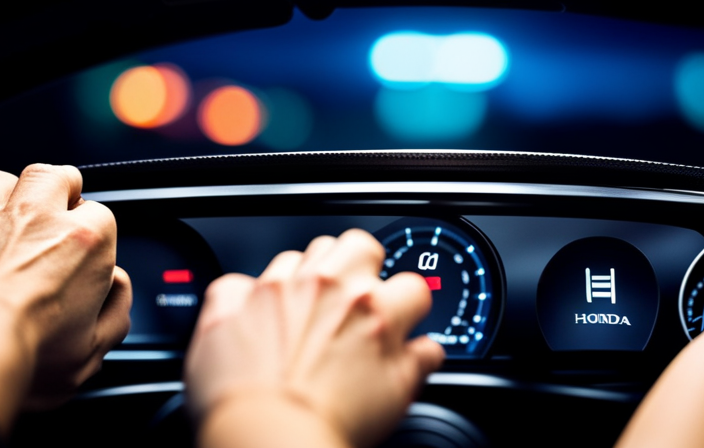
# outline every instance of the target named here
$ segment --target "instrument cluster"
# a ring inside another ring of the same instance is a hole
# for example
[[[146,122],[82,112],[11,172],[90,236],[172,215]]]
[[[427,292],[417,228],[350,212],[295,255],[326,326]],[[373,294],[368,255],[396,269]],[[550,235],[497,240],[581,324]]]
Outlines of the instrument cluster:
[[[182,356],[197,318],[207,285],[224,272],[240,272],[255,276],[260,274],[274,255],[283,250],[303,250],[311,239],[322,234],[338,235],[352,226],[370,231],[387,250],[380,275],[384,279],[402,271],[415,271],[424,277],[435,301],[430,315],[414,330],[414,335],[425,334],[445,347],[449,359],[458,362],[522,357],[529,353],[567,353],[644,352],[656,337],[656,346],[671,345],[668,349],[675,352],[703,328],[702,313],[704,306],[704,262],[699,252],[704,248],[704,236],[693,230],[669,225],[597,219],[511,216],[454,216],[433,217],[335,216],[199,217],[150,223],[119,220],[118,263],[130,273],[134,285],[133,327],[123,344],[108,355],[108,359],[138,359]]]

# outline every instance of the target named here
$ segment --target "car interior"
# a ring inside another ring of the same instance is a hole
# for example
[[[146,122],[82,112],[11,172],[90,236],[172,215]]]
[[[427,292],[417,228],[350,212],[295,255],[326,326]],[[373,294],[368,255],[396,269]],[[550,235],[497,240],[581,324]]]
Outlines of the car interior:
[[[74,399],[55,410],[24,414],[8,444],[23,448],[55,443],[73,446],[194,446],[194,432],[184,406],[183,361],[208,283],[228,271],[258,276],[277,252],[304,249],[312,238],[360,227],[375,236],[386,250],[381,279],[409,270],[423,275],[433,295],[433,309],[412,335],[426,335],[443,346],[448,357],[440,370],[430,376],[403,420],[382,446],[440,448],[535,446],[612,446],[645,394],[676,354],[704,329],[704,226],[699,215],[704,203],[704,22],[688,2],[650,6],[628,2],[338,1],[110,1],[47,0],[13,5],[0,20],[5,70],[0,88],[0,129],[5,149],[0,169],[18,174],[26,164],[39,162],[77,165],[84,178],[84,198],[108,205],[118,221],[118,264],[130,274],[134,290],[131,333],[104,360],[102,370],[82,386]]]

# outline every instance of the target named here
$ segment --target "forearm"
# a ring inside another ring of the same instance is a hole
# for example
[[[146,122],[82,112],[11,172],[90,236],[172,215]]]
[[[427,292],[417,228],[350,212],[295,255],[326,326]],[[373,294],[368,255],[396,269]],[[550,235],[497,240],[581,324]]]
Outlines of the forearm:
[[[704,338],[699,337],[690,343],[673,361],[661,376],[643,401],[626,428],[617,444],[618,448],[636,447],[641,448],[666,446],[675,448],[700,447],[704,440],[704,427],[701,423],[704,419],[704,381],[701,376],[704,371]]]
[[[232,396],[224,400],[208,413],[201,425],[198,437],[198,445],[203,448],[319,448],[351,448],[338,429],[329,421],[314,412],[304,404],[283,394],[271,393],[252,393]]]
[[[35,361],[22,338],[16,325],[12,324],[10,316],[4,314],[0,319],[0,337],[2,341],[0,345],[0,391],[0,437],[5,440],[9,437],[12,425],[31,384],[33,367]]]

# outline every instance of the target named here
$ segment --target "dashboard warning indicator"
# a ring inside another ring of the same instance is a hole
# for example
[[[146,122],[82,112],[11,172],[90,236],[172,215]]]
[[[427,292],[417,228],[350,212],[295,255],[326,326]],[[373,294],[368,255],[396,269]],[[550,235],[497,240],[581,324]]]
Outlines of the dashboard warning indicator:
[[[425,277],[425,280],[428,286],[431,291],[440,290],[441,290],[441,277],[437,276],[435,277]]]
[[[179,270],[169,270],[163,271],[162,278],[165,283],[188,283],[192,282],[194,277],[192,272],[187,269],[183,269]]]

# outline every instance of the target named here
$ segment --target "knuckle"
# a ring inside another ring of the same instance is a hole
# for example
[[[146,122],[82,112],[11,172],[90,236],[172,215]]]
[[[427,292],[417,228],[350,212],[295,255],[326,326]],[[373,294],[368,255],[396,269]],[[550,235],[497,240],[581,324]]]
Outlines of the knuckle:
[[[274,257],[270,263],[270,265],[281,264],[287,264],[297,262],[302,257],[302,253],[298,251],[292,250],[288,250],[279,253]]]
[[[102,205],[93,209],[89,220],[74,217],[66,227],[68,231],[69,237],[83,247],[92,248],[115,245],[117,232],[117,225],[113,215],[107,208]]]
[[[239,313],[242,307],[247,301],[251,294],[255,286],[255,280],[252,278],[243,274],[226,274],[213,281],[205,291],[202,309],[198,323],[198,331],[202,332],[217,325],[229,317]]]
[[[346,231],[340,236],[340,239],[350,240],[354,247],[358,247],[361,250],[368,252],[376,258],[383,259],[385,252],[383,246],[370,234],[363,230],[354,228]]]
[[[335,238],[329,235],[322,235],[315,237],[310,243],[311,246],[315,244],[316,245],[325,244],[336,241],[335,240]]]
[[[40,163],[37,163],[26,166],[22,171],[21,176],[29,176],[38,175],[51,174],[56,173],[56,168],[52,165]]]
[[[348,302],[351,309],[364,314],[368,314],[371,316],[378,314],[378,313],[372,306],[373,298],[371,293],[362,293],[349,296],[346,301]]]
[[[313,286],[318,291],[335,288],[339,285],[340,281],[339,275],[327,266],[320,266],[315,269],[301,276],[301,280],[304,284]]]
[[[384,339],[390,330],[390,324],[388,320],[378,312],[369,312],[369,322],[367,336],[371,338],[378,339]]]
[[[283,292],[284,286],[284,281],[278,278],[260,278],[256,283],[254,290],[254,295],[262,295],[266,294],[279,295]]]
[[[73,241],[82,247],[89,249],[101,247],[105,245],[111,241],[109,233],[93,226],[88,225],[84,223],[76,223],[69,232],[68,235],[69,239]]]
[[[205,301],[213,301],[218,300],[219,297],[226,297],[233,291],[237,291],[245,287],[249,287],[254,280],[250,277],[242,274],[230,273],[221,276],[210,283],[205,292]]]
[[[36,203],[30,198],[20,197],[18,198],[14,198],[12,206],[5,209],[6,211],[13,221],[18,222],[24,222],[30,225],[35,220],[43,219],[43,212],[39,210]]]
[[[334,245],[336,240],[334,237],[327,235],[322,235],[313,239],[308,245],[305,251],[307,256],[313,253],[318,253],[324,251],[328,248]]]
[[[297,252],[298,251],[291,250],[287,250],[279,253],[272,259],[272,262],[276,260],[283,259],[294,256]]]
[[[19,177],[22,178],[41,178],[52,177],[57,178],[64,182],[69,183],[74,180],[82,178],[80,172],[74,167],[67,168],[67,167],[40,163],[36,163],[26,166]]]
[[[20,175],[20,179],[31,180],[41,182],[58,183],[64,183],[69,191],[72,185],[82,185],[82,176],[79,170],[75,167],[68,165],[53,165],[40,163],[36,163],[26,166]]]

